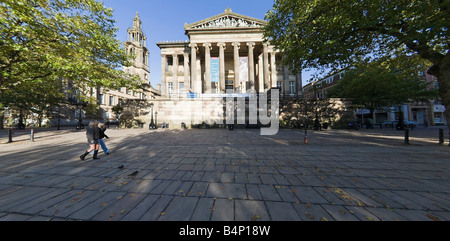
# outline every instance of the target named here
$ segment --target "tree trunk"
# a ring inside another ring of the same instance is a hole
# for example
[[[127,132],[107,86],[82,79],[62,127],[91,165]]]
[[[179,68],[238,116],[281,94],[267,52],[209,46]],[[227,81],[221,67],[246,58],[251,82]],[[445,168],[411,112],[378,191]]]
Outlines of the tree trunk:
[[[441,98],[441,100],[446,109],[444,113],[447,123],[448,130],[449,134],[449,143],[450,141],[450,54],[447,54],[440,62],[437,66],[438,72],[438,73],[434,75],[437,77],[439,85],[439,94]],[[449,145],[450,147],[450,142]]]

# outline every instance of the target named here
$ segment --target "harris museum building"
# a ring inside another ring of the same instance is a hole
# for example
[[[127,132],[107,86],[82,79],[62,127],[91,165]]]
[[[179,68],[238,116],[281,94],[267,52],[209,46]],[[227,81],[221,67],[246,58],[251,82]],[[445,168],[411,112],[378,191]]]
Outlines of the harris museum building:
[[[280,95],[298,97],[302,89],[301,74],[293,75],[288,68],[280,64],[282,56],[279,51],[269,44],[264,42],[262,28],[267,23],[263,20],[234,13],[228,7],[223,13],[191,24],[185,24],[184,29],[190,41],[168,41],[158,42],[157,45],[161,50],[161,97],[210,97],[220,93],[245,93],[249,90],[254,90],[259,93],[264,92],[271,88],[277,87],[281,90]]]
[[[238,14],[227,8],[223,13],[191,24],[185,23],[184,30],[190,41],[164,41],[156,43],[161,51],[161,75],[160,96],[152,100],[152,110],[155,114],[155,121],[146,118],[145,123],[165,122],[175,128],[182,126],[191,126],[201,124],[213,125],[229,124],[230,110],[224,107],[224,97],[247,98],[245,106],[241,110],[243,114],[248,113],[249,109],[248,101],[249,93],[264,93],[273,88],[279,89],[279,98],[297,98],[302,96],[302,84],[301,73],[295,74],[290,71],[288,67],[281,64],[282,54],[275,47],[264,41],[264,32],[262,28],[266,23],[266,21]],[[244,124],[243,118],[230,119],[237,120],[237,124]],[[236,109],[230,114],[238,116]],[[248,125],[248,115],[245,119]]]

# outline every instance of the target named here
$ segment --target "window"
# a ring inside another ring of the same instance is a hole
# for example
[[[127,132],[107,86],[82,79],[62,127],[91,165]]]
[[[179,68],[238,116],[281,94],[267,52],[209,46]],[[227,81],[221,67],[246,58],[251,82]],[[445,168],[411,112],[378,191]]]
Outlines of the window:
[[[99,105],[102,105],[103,103],[103,96],[104,98],[103,94],[99,94],[99,100],[98,98]]]
[[[180,82],[179,85],[179,91],[183,89],[184,87],[184,82]]]
[[[170,96],[173,92],[173,83],[172,82],[168,82],[168,92]]]
[[[294,95],[295,93],[295,82],[291,81],[289,83],[289,94]]]
[[[433,85],[436,90],[439,90],[439,83],[436,81],[437,82],[433,82]]]
[[[114,96],[110,96],[109,99],[109,105],[112,106],[114,105]]]
[[[281,91],[282,87],[282,82],[281,81],[277,81],[277,89],[278,87]]]

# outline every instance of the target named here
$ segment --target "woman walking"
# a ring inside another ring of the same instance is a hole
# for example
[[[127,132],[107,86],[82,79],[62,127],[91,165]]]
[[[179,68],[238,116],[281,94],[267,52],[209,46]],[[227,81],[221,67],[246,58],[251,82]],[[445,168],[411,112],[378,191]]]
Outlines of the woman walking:
[[[88,150],[82,155],[80,157],[81,160],[85,160],[83,159],[90,153],[88,152],[94,151],[93,159],[101,159],[97,157],[99,146],[99,133],[98,122],[95,120],[90,122],[88,127],[86,129],[86,135],[88,142],[88,143],[90,146],[89,150]]]
[[[105,138],[105,136],[108,140],[109,138],[105,133],[106,129],[106,125],[103,123],[101,123],[97,126],[99,126],[99,143],[102,148],[103,152],[108,155],[110,154],[110,152],[108,148],[106,146],[104,140],[103,142],[103,138]]]

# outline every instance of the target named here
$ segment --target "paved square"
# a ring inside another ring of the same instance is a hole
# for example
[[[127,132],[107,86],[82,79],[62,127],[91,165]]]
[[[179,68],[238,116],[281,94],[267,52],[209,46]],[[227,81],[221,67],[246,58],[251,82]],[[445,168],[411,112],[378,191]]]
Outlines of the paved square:
[[[182,130],[110,129],[106,131],[110,138],[105,141],[112,155],[99,154],[100,160],[93,160],[89,155],[84,162],[78,158],[87,148],[85,133],[68,130],[37,130],[35,142],[29,141],[29,130],[14,132],[14,143],[7,143],[7,130],[0,130],[0,220],[234,220],[238,221],[269,220],[450,220],[450,146],[437,144],[438,128],[417,128],[410,133],[410,145],[404,145],[402,132],[389,129],[352,131],[344,130],[308,131],[308,144],[304,144],[304,130],[281,130],[275,136],[260,136],[258,129],[198,129]],[[135,177],[129,176],[133,171],[139,171]]]

